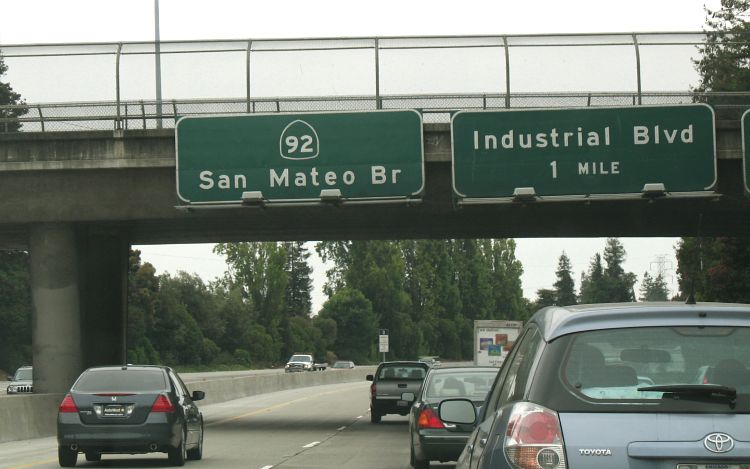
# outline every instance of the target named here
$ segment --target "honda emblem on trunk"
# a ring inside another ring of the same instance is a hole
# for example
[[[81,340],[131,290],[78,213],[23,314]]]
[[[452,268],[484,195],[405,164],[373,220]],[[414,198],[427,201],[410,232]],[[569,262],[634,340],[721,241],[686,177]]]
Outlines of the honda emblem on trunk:
[[[111,396],[111,401],[115,402],[116,400],[117,402],[117,396]]]
[[[704,438],[704,446],[710,451],[714,453],[725,453],[731,451],[734,447],[734,441],[732,437],[726,434],[722,433],[711,433]]]

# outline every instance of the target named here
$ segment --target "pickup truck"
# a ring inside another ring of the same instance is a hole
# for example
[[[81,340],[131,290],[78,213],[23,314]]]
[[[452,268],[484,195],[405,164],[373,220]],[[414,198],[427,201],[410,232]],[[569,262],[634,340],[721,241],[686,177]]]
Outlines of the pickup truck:
[[[367,375],[366,379],[373,382],[370,387],[371,401],[370,410],[372,423],[380,423],[382,415],[391,414],[408,415],[415,398],[420,389],[429,367],[426,363],[415,361],[399,361],[395,362],[384,362],[379,365],[374,375]]]
[[[288,361],[285,367],[285,372],[310,371],[325,370],[327,367],[327,363],[320,362],[318,363],[314,362],[313,356],[309,354],[294,354]]]

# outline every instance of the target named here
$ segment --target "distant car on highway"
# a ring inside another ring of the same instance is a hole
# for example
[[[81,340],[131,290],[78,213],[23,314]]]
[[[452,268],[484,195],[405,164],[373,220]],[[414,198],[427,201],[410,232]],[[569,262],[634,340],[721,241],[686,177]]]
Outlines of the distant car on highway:
[[[438,415],[443,421],[456,425],[477,425],[457,462],[456,469],[580,468],[587,467],[692,468],[741,467],[750,461],[750,450],[745,442],[750,441],[750,368],[750,305],[709,303],[687,304],[665,302],[566,306],[543,308],[529,320],[503,366],[478,416],[473,401],[465,399],[446,399],[440,405]]]
[[[354,362],[350,361],[344,361],[341,360],[334,362],[332,366],[330,368],[333,370],[349,369],[353,369],[356,367],[355,366]]]
[[[419,361],[428,364],[430,367],[439,366],[441,363],[438,356],[427,356],[425,357],[421,357],[417,360]]]
[[[312,354],[293,354],[290,358],[285,366],[285,372],[313,371],[320,370],[322,371],[326,369],[328,365],[324,362],[315,362]]]
[[[30,366],[22,366],[17,369],[15,373],[10,379],[11,383],[6,389],[6,394],[33,393],[33,368]]]
[[[416,469],[429,469],[430,460],[447,461],[455,461],[461,453],[473,429],[473,426],[444,424],[437,416],[439,404],[445,399],[458,397],[471,400],[477,408],[481,407],[491,386],[500,368],[494,367],[473,367],[431,368],[411,409],[409,421],[410,443],[410,463]]]
[[[158,366],[128,366],[118,367],[96,367],[85,370],[75,382],[59,407],[57,424],[58,462],[61,467],[74,467],[79,453],[83,453],[87,461],[101,461],[102,454],[119,453],[124,454],[167,453],[169,464],[182,467],[187,459],[198,460],[202,458],[204,433],[202,414],[194,402],[205,398],[203,391],[194,391],[191,395],[177,374],[170,367]]]
[[[372,423],[379,423],[383,415],[390,414],[397,414],[405,416],[409,414],[409,410],[420,388],[429,368],[427,364],[416,361],[398,361],[396,362],[384,362],[379,365],[375,373],[366,376],[367,381],[372,381],[370,388],[370,410]]]

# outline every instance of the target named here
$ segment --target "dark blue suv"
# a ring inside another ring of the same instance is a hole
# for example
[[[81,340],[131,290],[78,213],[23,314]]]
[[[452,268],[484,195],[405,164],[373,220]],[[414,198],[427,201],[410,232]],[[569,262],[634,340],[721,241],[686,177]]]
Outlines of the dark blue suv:
[[[750,305],[657,303],[628,303],[544,308],[531,318],[502,367],[478,417],[472,401],[457,399],[443,401],[438,414],[445,423],[477,425],[458,461],[457,468],[549,469],[652,468],[695,469],[717,468],[742,469],[750,467],[750,368]]]

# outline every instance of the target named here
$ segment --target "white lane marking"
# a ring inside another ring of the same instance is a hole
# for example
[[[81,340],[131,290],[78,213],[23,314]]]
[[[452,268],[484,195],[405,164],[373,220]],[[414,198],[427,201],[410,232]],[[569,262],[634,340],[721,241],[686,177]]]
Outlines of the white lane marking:
[[[346,427],[346,426],[342,426],[338,428],[337,431],[342,431],[347,428]]]
[[[273,468],[273,465],[267,465],[260,468],[261,469],[269,469]]]
[[[361,416],[356,417],[356,419],[360,419],[363,418],[363,415],[359,415]]]
[[[315,441],[313,442],[303,446],[303,448],[311,448],[321,443],[319,441]]]

